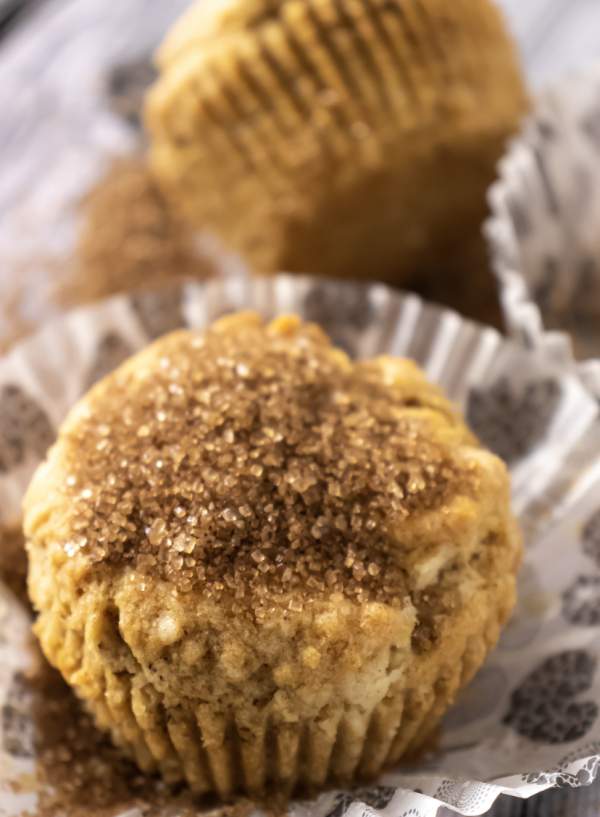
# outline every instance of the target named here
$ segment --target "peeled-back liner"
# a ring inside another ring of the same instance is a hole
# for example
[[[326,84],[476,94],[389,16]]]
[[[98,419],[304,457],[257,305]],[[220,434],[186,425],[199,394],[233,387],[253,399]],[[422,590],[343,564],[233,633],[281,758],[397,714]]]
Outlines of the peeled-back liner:
[[[499,167],[499,175],[489,194],[491,214],[486,227],[494,271],[498,280],[507,328],[516,340],[541,350],[551,358],[576,371],[593,393],[600,397],[600,107],[600,64],[582,73],[564,78],[541,93],[521,133],[511,144]]]

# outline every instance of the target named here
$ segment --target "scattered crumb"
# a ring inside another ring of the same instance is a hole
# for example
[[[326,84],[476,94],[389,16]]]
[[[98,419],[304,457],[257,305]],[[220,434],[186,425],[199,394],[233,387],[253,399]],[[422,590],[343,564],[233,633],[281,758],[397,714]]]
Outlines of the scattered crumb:
[[[39,798],[36,817],[109,817],[136,809],[145,817],[164,817],[166,810],[181,817],[196,817],[200,815],[219,817],[247,817],[256,806],[248,800],[242,799],[223,806],[215,800],[196,798],[185,786],[169,787],[156,777],[145,775],[113,746],[108,737],[96,729],[91,718],[58,673],[50,667],[32,643],[37,653],[34,674],[25,681],[33,697],[34,739],[38,758],[35,791]]]

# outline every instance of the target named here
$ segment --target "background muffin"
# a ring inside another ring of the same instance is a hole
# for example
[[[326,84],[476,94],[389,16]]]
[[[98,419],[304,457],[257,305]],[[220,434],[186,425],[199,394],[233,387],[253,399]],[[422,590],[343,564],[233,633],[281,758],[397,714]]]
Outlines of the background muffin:
[[[413,288],[485,318],[493,293],[479,229],[486,213],[485,195],[507,137],[513,133],[526,107],[526,97],[516,58],[498,10],[487,0],[391,0],[247,2],[198,2],[176,26],[159,53],[160,78],[149,96],[147,120],[152,138],[151,161],[158,180],[194,223],[211,226],[262,271],[289,270],[385,280]]]
[[[427,740],[458,690],[479,667],[512,607],[520,541],[510,509],[506,467],[478,444],[448,401],[411,362],[386,358],[354,364],[315,327],[284,317],[265,327],[254,315],[237,315],[220,321],[204,335],[183,331],[164,337],[93,388],[68,416],[46,463],[39,468],[25,500],[25,525],[30,557],[29,590],[39,615],[35,628],[45,654],[87,703],[99,723],[148,770],[159,769],[167,780],[185,779],[197,792],[261,792],[269,785],[284,791],[371,776]]]

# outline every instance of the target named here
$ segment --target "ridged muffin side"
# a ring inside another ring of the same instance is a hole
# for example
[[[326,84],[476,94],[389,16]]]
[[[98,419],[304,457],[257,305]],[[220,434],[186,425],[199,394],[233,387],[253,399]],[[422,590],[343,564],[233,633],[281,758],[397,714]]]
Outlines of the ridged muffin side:
[[[96,386],[69,415],[46,463],[36,473],[25,502],[30,594],[39,615],[35,628],[44,652],[93,712],[99,725],[147,771],[159,770],[167,781],[185,780],[198,792],[261,794],[273,788],[284,793],[370,777],[427,742],[452,699],[485,659],[513,605],[521,542],[510,508],[506,466],[478,445],[453,407],[413,364],[388,358],[353,364],[315,329],[284,318],[265,328],[252,316],[236,316],[222,321],[206,336],[183,332],[161,339]],[[231,458],[218,475],[212,458]],[[205,434],[203,445],[192,443],[201,428]],[[212,382],[225,371],[220,389]]]
[[[449,276],[479,237],[479,226],[485,215],[485,194],[506,139],[514,132],[528,104],[517,60],[498,9],[489,0],[309,0],[286,0],[280,3],[238,2],[197,4],[176,27],[159,53],[160,76],[148,99],[147,120],[151,136],[151,162],[158,179],[193,223],[213,229],[248,256],[260,271],[297,270],[347,277],[366,277],[404,283],[436,272],[442,262]],[[485,286],[475,274],[472,287]]]

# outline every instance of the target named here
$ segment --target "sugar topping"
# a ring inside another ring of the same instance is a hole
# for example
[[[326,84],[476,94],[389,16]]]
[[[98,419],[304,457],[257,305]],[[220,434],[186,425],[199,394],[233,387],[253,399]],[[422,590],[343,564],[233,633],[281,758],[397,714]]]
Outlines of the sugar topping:
[[[458,476],[446,446],[433,442],[413,397],[406,407],[401,392],[373,377],[372,369],[352,362],[332,347],[319,329],[288,317],[266,327],[254,316],[240,315],[225,319],[204,334],[184,331],[168,335],[90,392],[76,419],[63,434],[66,472],[63,489],[68,496],[73,536],[63,545],[67,555],[84,554],[91,563],[117,567],[133,565],[143,588],[154,575],[171,582],[178,593],[186,593],[201,585],[203,598],[227,593],[235,606],[263,615],[278,601],[298,611],[309,598],[336,591],[360,600],[375,598],[399,602],[406,594],[402,558],[402,522],[412,515],[442,506]]]

